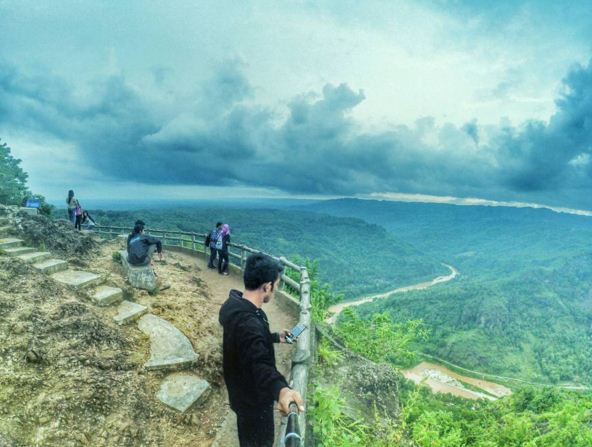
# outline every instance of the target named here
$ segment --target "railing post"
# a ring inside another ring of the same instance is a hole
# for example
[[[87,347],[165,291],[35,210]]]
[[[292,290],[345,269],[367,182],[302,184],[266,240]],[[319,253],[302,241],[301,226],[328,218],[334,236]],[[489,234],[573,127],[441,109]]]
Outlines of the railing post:
[[[299,392],[304,399],[307,395],[307,389],[309,370],[309,365],[312,360],[312,347],[313,333],[314,329],[312,325],[310,291],[310,281],[306,267],[300,266],[300,318],[299,323],[303,324],[308,328],[300,336],[297,341],[297,348],[292,360],[291,379],[291,387]],[[298,416],[302,445],[305,445],[306,425],[306,415],[304,411]],[[284,424],[280,433],[282,442],[285,440],[286,426]]]
[[[197,251],[196,248],[196,240],[195,235],[196,234],[192,233],[191,238],[191,247],[193,251]]]
[[[241,255],[241,259],[240,263],[241,271],[244,271],[246,264],[246,251],[245,251],[243,246],[241,245],[240,251]]]

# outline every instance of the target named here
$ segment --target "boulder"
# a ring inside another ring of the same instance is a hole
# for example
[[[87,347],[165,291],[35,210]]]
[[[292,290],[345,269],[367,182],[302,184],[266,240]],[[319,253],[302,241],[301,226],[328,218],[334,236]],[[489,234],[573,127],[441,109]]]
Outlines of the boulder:
[[[127,250],[120,251],[122,265],[125,273],[131,286],[151,292],[155,290],[157,286],[157,278],[151,265],[145,266],[133,266],[128,261]]]

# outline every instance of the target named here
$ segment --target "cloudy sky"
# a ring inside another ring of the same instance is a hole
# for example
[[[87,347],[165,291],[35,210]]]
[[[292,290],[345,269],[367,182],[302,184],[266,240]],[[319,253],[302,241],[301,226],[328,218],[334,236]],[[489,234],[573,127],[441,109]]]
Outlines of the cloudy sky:
[[[73,187],[80,198],[188,198],[242,196],[317,196],[417,194],[539,203],[592,210],[592,9],[589,1],[384,0],[284,1],[52,1],[0,0],[0,135],[30,174],[31,188],[55,200]]]

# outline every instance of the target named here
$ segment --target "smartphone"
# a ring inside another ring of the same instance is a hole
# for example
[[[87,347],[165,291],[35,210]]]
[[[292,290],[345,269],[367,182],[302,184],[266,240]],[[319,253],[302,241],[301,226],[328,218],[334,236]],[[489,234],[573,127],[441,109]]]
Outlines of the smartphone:
[[[286,335],[286,342],[291,344],[295,342],[299,336],[306,328],[307,327],[303,324],[299,323]]]

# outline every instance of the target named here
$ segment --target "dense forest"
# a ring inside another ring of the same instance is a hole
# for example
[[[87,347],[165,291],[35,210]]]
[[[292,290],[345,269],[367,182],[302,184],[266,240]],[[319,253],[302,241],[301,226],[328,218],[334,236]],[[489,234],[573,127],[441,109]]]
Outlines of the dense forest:
[[[592,384],[592,250],[588,247],[592,232],[592,220],[587,217],[561,214],[546,210],[342,200],[323,203],[323,211],[342,216],[359,216],[370,222],[379,222],[393,234],[459,269],[462,276],[453,282],[426,290],[413,292],[365,305],[359,311],[368,317],[376,312],[386,311],[398,322],[422,318],[431,335],[416,345],[416,349],[471,369],[548,383],[570,382]]]
[[[391,235],[382,227],[354,218],[339,218],[301,210],[206,208],[193,207],[185,209],[177,209],[133,211],[95,211],[91,213],[99,224],[130,227],[136,219],[141,218],[147,222],[148,228],[169,229],[204,233],[210,231],[217,220],[229,223],[232,229],[232,241],[246,244],[277,255],[314,259],[318,261],[320,279],[331,284],[334,290],[349,299],[427,280],[439,275],[446,274],[448,270],[432,257],[422,253],[409,244]]]

